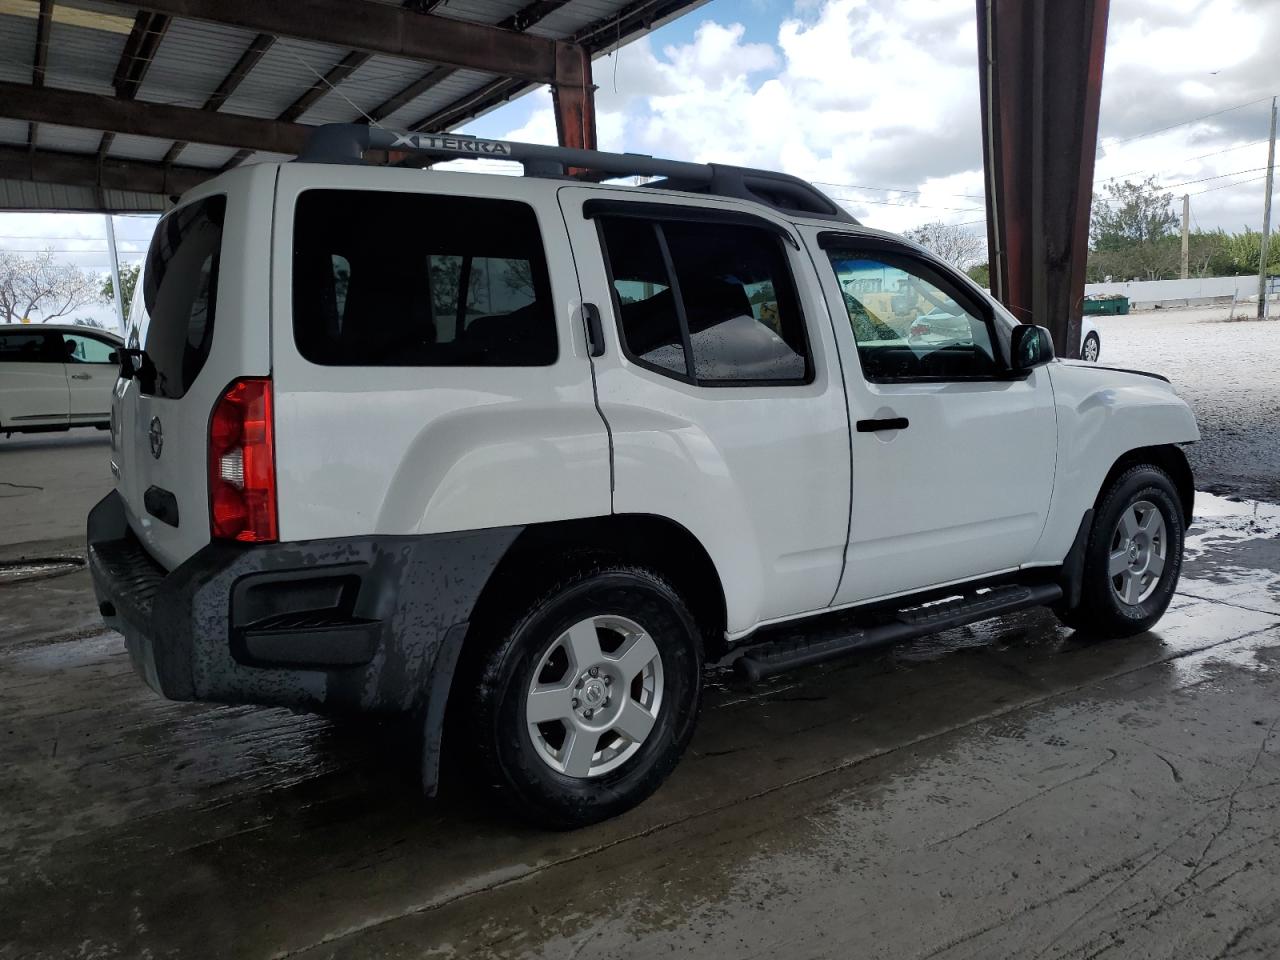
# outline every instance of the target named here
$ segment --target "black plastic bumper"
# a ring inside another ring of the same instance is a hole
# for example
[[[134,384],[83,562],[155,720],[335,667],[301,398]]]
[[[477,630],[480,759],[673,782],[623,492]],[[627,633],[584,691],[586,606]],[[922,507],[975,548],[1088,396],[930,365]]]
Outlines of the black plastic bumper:
[[[114,491],[94,507],[88,519],[88,559],[104,621],[124,635],[134,666],[151,687],[168,698],[343,710],[411,710],[422,706],[433,690],[445,692],[476,597],[521,528],[510,527],[460,533],[403,537],[373,537],[249,546],[212,542],[170,572],[153,560],[130,530],[121,498]]]

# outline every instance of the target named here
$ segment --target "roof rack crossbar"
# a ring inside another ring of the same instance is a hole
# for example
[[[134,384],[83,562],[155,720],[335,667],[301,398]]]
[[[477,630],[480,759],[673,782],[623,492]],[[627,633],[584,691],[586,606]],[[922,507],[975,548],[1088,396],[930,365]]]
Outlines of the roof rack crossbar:
[[[433,134],[399,131],[359,124],[329,124],[315,128],[298,159],[307,163],[361,164],[369,150],[403,153],[432,162],[460,159],[489,159],[520,163],[527,177],[565,177],[574,169],[615,177],[636,176],[664,178],[645,186],[751,200],[784,212],[851,223],[858,222],[815,187],[799,178],[771,171],[663,159],[642,154],[595,151],[480,138],[462,134]]]

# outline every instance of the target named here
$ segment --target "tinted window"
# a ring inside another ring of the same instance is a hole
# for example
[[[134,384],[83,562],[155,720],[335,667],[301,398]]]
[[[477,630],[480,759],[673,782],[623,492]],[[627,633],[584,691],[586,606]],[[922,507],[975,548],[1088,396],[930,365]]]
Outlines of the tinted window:
[[[299,352],[311,362],[330,365],[461,366],[520,366],[553,364],[557,348],[550,284],[536,217],[528,205],[511,201],[365,191],[314,190],[300,195],[294,224],[293,323]]]
[[[16,331],[14,332],[0,332],[0,362],[60,362],[56,345],[59,338],[49,334],[38,332]]]
[[[663,224],[687,318],[697,380],[798,381],[806,377],[806,348],[803,326],[779,237],[763,228],[680,222]]]
[[[97,338],[74,334],[63,334],[64,349],[66,362],[73,363],[112,363],[111,354],[115,351],[115,347]]]
[[[628,217],[603,220],[602,229],[609,255],[613,286],[625,345],[631,355],[645,363],[684,375],[688,373],[679,318],[660,244],[660,235],[653,223]]]
[[[139,304],[130,338],[142,346],[155,369],[154,395],[176,399],[183,396],[203,367],[212,344],[216,307],[217,283],[226,199],[218,195],[188,205],[165,216],[157,225],[139,282],[143,297],[134,299]]]
[[[807,347],[793,282],[779,238],[771,230],[746,226],[678,221],[649,222],[635,219],[605,217],[602,226],[624,342],[634,360],[687,377],[690,367],[698,383],[799,382],[808,376]],[[671,277],[664,248],[676,276]]]
[[[832,252],[831,258],[854,335],[864,375],[872,381],[959,379],[991,377],[998,369],[988,324],[931,266],[891,254]]]

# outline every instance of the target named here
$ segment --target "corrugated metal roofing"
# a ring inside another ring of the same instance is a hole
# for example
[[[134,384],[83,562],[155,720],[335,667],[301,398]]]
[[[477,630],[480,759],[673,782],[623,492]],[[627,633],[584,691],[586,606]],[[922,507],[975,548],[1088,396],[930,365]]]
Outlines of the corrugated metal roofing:
[[[201,107],[231,69],[255,36],[250,32],[224,25],[178,20],[170,24],[139,89],[136,99]]]
[[[108,0],[57,0],[52,9],[44,86],[115,97],[117,71],[132,71],[137,101],[202,109],[258,37],[252,31],[217,23],[167,17],[154,49],[134,44],[130,34],[152,16],[133,4]],[[309,125],[352,121],[373,113],[412,84],[440,68],[426,62],[384,55],[371,55],[325,91],[325,76],[353,52],[343,47],[278,36],[218,109],[224,113],[274,120],[315,87],[319,93],[296,120]],[[624,16],[661,9],[659,23],[706,0],[570,0],[523,28],[541,38],[578,40],[588,33],[593,51],[614,46],[608,31]],[[496,105],[497,98],[478,96],[504,77],[477,70],[455,69],[442,73],[433,85],[379,120],[386,127],[409,127],[448,110],[455,126]],[[92,209],[99,207],[134,210],[163,208],[163,200],[141,201],[142,193],[38,184],[19,191],[11,179],[0,194],[0,208]],[[0,0],[0,83],[33,85],[39,0]],[[158,162],[167,159],[183,167],[216,170],[244,156],[232,147],[190,143],[173,159],[170,140],[119,133],[107,139],[104,159]],[[0,118],[0,145],[27,145],[29,129],[36,127],[36,150],[97,157],[104,131]],[[509,23],[518,14],[543,13],[534,0],[447,0],[431,9],[431,15],[490,25]],[[500,88],[499,98],[509,98],[533,86],[514,81]],[[400,5],[404,0],[348,0],[353,4],[371,2]],[[276,159],[278,155],[256,152],[248,160]]]
[[[168,200],[160,195],[130,191],[106,190],[100,192],[97,188],[62,184],[24,181],[0,178],[0,209],[11,210],[83,211],[92,212],[105,209],[117,212],[160,212],[167,208]]]

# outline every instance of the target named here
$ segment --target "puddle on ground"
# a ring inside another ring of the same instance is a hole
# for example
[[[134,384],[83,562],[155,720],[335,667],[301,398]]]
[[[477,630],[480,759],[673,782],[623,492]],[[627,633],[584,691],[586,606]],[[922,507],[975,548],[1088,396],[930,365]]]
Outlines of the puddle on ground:
[[[32,558],[16,561],[0,561],[0,585],[53,577],[77,571],[85,565],[85,559],[77,557],[50,557],[46,558]]]
[[[1190,595],[1280,613],[1280,505],[1254,500],[1234,499],[1197,491],[1193,524],[1186,537],[1184,556],[1185,567],[1180,591]]]

